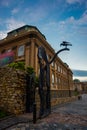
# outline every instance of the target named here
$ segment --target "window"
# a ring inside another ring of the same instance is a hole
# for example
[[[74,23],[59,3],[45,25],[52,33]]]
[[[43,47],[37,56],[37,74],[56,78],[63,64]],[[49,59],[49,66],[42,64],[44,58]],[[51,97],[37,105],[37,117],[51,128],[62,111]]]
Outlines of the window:
[[[55,62],[55,70],[57,70],[57,64]]]
[[[52,74],[52,83],[54,83],[54,74]]]
[[[56,81],[56,86],[58,86],[58,79],[57,75],[55,79]]]
[[[58,72],[60,72],[60,66],[58,66]]]
[[[63,70],[61,67],[61,72],[62,74]]]
[[[20,46],[19,45],[18,52],[18,56],[23,56],[24,54],[24,45]]]
[[[55,64],[55,63],[53,61],[51,64],[53,68]]]
[[[60,77],[59,79],[59,85],[60,83]]]

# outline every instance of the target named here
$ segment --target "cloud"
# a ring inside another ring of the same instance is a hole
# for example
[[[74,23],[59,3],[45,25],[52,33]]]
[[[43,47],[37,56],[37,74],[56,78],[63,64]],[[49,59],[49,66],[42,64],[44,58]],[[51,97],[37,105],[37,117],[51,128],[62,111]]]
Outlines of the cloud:
[[[77,19],[73,16],[71,16],[67,18],[64,20],[59,20],[61,21],[56,20],[52,20],[47,23],[44,23],[44,26],[39,25],[41,26],[40,27],[42,31],[46,36],[49,43],[51,43],[52,47],[56,49],[54,50],[57,51],[58,49],[58,44],[65,40],[70,42],[74,45],[69,49],[73,50],[71,52],[70,51],[68,56],[68,52],[64,52],[67,53],[64,57],[64,53],[61,53],[60,55],[61,59],[65,62],[65,61],[69,61],[66,63],[71,64],[68,62],[72,62],[69,59],[69,55],[73,55],[75,57],[74,60],[75,61],[76,59],[76,63],[79,59],[79,56],[81,56],[81,58],[83,57],[81,55],[86,55],[87,45],[86,46],[87,38],[87,11],[85,10],[79,19]],[[77,55],[73,54],[73,51],[74,53],[77,48],[78,54],[76,51]],[[82,63],[82,65],[87,64],[86,61],[85,61],[82,59],[85,63]],[[81,69],[80,61],[79,61],[78,65],[78,67],[79,65]],[[72,65],[74,64],[73,62],[70,66],[73,68]],[[84,50],[83,52],[81,51]],[[83,67],[82,68],[83,70]]]
[[[85,11],[80,19],[77,21],[79,25],[84,25],[82,24],[87,25],[87,10],[85,10]]]
[[[10,18],[12,19],[8,19],[6,22],[6,25],[7,31],[10,31],[20,27],[24,25],[25,25],[25,23],[20,21],[14,20],[16,19]]]
[[[69,4],[81,3],[81,0],[67,0],[65,1]]]
[[[46,5],[39,5],[41,4],[37,5],[27,8],[25,8],[23,13],[21,17],[23,18],[21,19],[26,19],[26,22],[28,19],[28,22],[35,23],[36,25],[36,22],[40,22],[41,20],[45,19],[49,11],[48,11],[47,7],[44,6]],[[39,6],[39,7],[38,8],[38,6]]]
[[[71,16],[64,21],[60,21],[61,26],[62,25],[67,25],[65,24],[70,25],[77,25],[75,26],[83,25],[87,25],[87,10],[86,10],[79,19],[75,19],[74,16]]]
[[[13,14],[17,14],[19,12],[19,8],[15,8],[10,12]]]
[[[72,35],[70,36],[75,36],[77,33],[79,36],[83,36],[82,37],[87,35],[87,10],[86,10],[79,19],[75,19],[75,17],[74,16],[70,16],[70,17],[62,21],[60,21],[57,23],[58,27],[58,30],[60,30],[59,34],[60,33],[64,34],[64,33],[68,35],[68,36]]]
[[[1,39],[5,38],[7,34],[6,35],[6,31],[0,31],[0,39]]]
[[[87,83],[87,77],[85,77],[73,76],[73,79],[78,79],[83,82],[86,81]]]
[[[8,7],[9,6],[9,2],[7,0],[3,0],[2,2],[1,0],[1,5]]]
[[[79,79],[81,81],[87,81],[87,70],[72,70],[73,72],[73,79]]]
[[[6,29],[4,31],[0,31],[0,39],[2,39],[6,37],[8,32],[9,32],[24,25],[25,25],[25,23],[14,19],[12,18],[10,19],[6,19],[8,20],[4,21],[5,27]]]
[[[0,5],[7,7],[9,7],[13,1],[14,0],[0,0]]]
[[[72,70],[75,77],[76,76],[83,77],[87,77],[87,70]]]

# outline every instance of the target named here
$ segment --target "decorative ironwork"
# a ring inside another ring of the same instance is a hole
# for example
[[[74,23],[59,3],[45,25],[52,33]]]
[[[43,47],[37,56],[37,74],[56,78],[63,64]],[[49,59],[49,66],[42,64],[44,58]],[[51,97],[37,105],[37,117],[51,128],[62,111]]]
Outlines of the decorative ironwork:
[[[40,68],[39,83],[39,88],[40,102],[40,110],[39,117],[41,118],[46,116],[51,113],[51,108],[50,93],[50,65],[55,59],[58,54],[63,51],[69,51],[68,47],[67,49],[68,43],[65,43],[65,45],[62,45],[66,47],[62,49],[57,52],[51,60],[52,61],[48,61],[46,53],[45,48],[41,46],[39,47],[38,48],[38,57]]]

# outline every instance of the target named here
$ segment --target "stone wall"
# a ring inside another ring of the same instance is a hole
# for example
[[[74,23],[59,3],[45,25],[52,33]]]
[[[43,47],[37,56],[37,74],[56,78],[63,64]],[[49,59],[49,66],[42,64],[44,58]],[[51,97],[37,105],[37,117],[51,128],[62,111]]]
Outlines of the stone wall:
[[[7,111],[17,115],[18,114],[26,113],[26,104],[27,100],[26,95],[26,73],[23,71],[16,70],[12,68],[6,67],[2,67],[4,68],[0,68],[0,108],[1,108]],[[60,93],[59,90],[53,91],[51,89],[51,105],[52,107],[57,105],[60,104],[73,101],[74,100],[76,100],[76,97],[75,96],[69,97],[68,98],[65,94],[65,97],[60,95],[61,91]],[[40,107],[40,99],[38,93],[38,92],[36,89],[35,99],[37,107],[37,111],[39,111]],[[66,93],[68,93],[67,91]]]
[[[26,108],[25,109],[26,104],[25,106],[26,100],[26,85],[25,72],[13,69],[14,68],[4,67],[2,68],[0,68],[0,107],[4,109],[9,112],[16,114],[20,114],[26,111],[25,110]]]
[[[62,96],[60,96],[57,94],[61,91],[57,90],[51,90],[51,106],[52,108],[61,104],[72,102],[78,99],[77,96],[64,96],[66,97]],[[37,112],[40,108],[40,101],[38,93],[38,91],[36,91],[36,96],[35,96],[37,108]]]

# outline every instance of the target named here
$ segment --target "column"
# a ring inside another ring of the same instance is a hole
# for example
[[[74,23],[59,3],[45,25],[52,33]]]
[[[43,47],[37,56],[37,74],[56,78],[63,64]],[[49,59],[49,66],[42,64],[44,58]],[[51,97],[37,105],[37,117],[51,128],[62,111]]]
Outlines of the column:
[[[34,66],[35,60],[35,46],[34,39],[31,40],[30,55],[30,67],[31,65],[34,69],[35,68],[35,64]]]
[[[25,66],[29,66],[30,64],[30,45],[26,45],[25,52]]]

